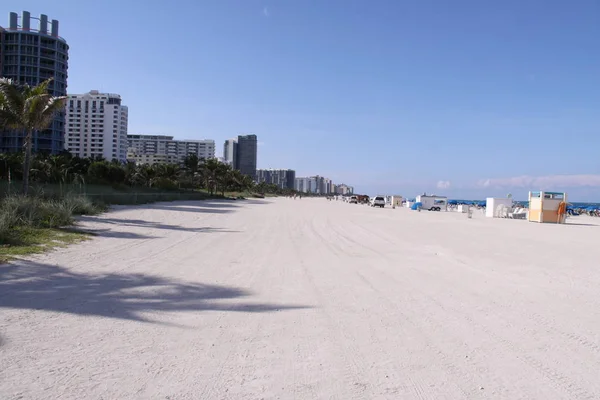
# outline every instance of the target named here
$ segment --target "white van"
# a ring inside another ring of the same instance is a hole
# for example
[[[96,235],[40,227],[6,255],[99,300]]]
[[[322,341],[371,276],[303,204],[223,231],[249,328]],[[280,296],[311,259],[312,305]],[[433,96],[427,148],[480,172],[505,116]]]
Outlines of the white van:
[[[385,206],[386,200],[385,202],[385,197],[381,196],[376,196],[371,199],[371,207],[377,207],[384,208]]]

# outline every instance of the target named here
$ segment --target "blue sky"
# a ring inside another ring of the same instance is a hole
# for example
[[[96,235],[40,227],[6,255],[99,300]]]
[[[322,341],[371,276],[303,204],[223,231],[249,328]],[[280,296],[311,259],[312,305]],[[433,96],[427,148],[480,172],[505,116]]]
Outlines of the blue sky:
[[[259,168],[294,168],[298,175],[318,174],[351,184],[363,193],[396,193],[411,197],[425,191],[456,197],[478,198],[509,193],[524,199],[529,189],[566,190],[573,201],[600,200],[600,2],[595,0],[509,0],[498,2],[475,0],[401,1],[308,0],[114,1],[71,1],[3,0],[0,6],[0,25],[6,25],[9,11],[27,10],[36,16],[42,13],[60,21],[60,33],[70,44],[69,91],[73,94],[95,89],[121,94],[130,111],[129,133],[170,134],[178,138],[215,138],[219,154],[225,139],[249,132],[259,135]]]

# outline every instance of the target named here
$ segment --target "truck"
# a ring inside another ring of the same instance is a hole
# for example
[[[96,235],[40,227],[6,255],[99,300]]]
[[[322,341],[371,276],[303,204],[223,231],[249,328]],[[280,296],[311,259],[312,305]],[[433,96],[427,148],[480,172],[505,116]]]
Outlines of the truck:
[[[435,211],[447,211],[448,200],[447,197],[441,196],[431,195],[427,195],[423,195],[417,196],[416,201],[418,203],[420,203],[420,207],[422,210]]]

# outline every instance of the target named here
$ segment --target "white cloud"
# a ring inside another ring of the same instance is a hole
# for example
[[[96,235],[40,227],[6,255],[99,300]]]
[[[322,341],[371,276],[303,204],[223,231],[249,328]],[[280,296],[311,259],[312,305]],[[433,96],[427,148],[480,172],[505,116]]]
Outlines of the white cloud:
[[[264,142],[258,141],[257,144],[258,146],[262,147],[266,144]]]
[[[446,189],[450,188],[451,184],[450,181],[438,181],[437,184],[437,188],[440,189]]]
[[[482,179],[476,184],[481,187],[511,188],[509,187],[536,189],[548,189],[566,187],[572,188],[575,187],[600,187],[600,175],[584,174],[579,175],[563,175],[537,176],[530,176],[526,175],[506,178],[488,179]]]
[[[269,17],[270,15],[270,11],[268,7],[266,5],[263,9],[263,14],[265,17]]]

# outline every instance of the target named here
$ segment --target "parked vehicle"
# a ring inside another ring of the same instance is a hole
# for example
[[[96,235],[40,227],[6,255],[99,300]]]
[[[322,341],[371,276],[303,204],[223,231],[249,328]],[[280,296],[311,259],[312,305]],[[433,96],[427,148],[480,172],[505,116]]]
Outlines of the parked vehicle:
[[[358,204],[370,204],[370,200],[369,196],[365,195],[357,195],[357,198]]]
[[[428,195],[422,195],[416,197],[416,202],[421,204],[420,208],[423,210],[434,211],[447,211],[448,202],[447,198],[442,196]]]
[[[351,196],[349,202],[351,204],[358,204],[358,197],[356,196]]]
[[[386,202],[384,197],[382,196],[377,196],[372,198],[370,203],[371,207],[377,207],[384,208]]]

